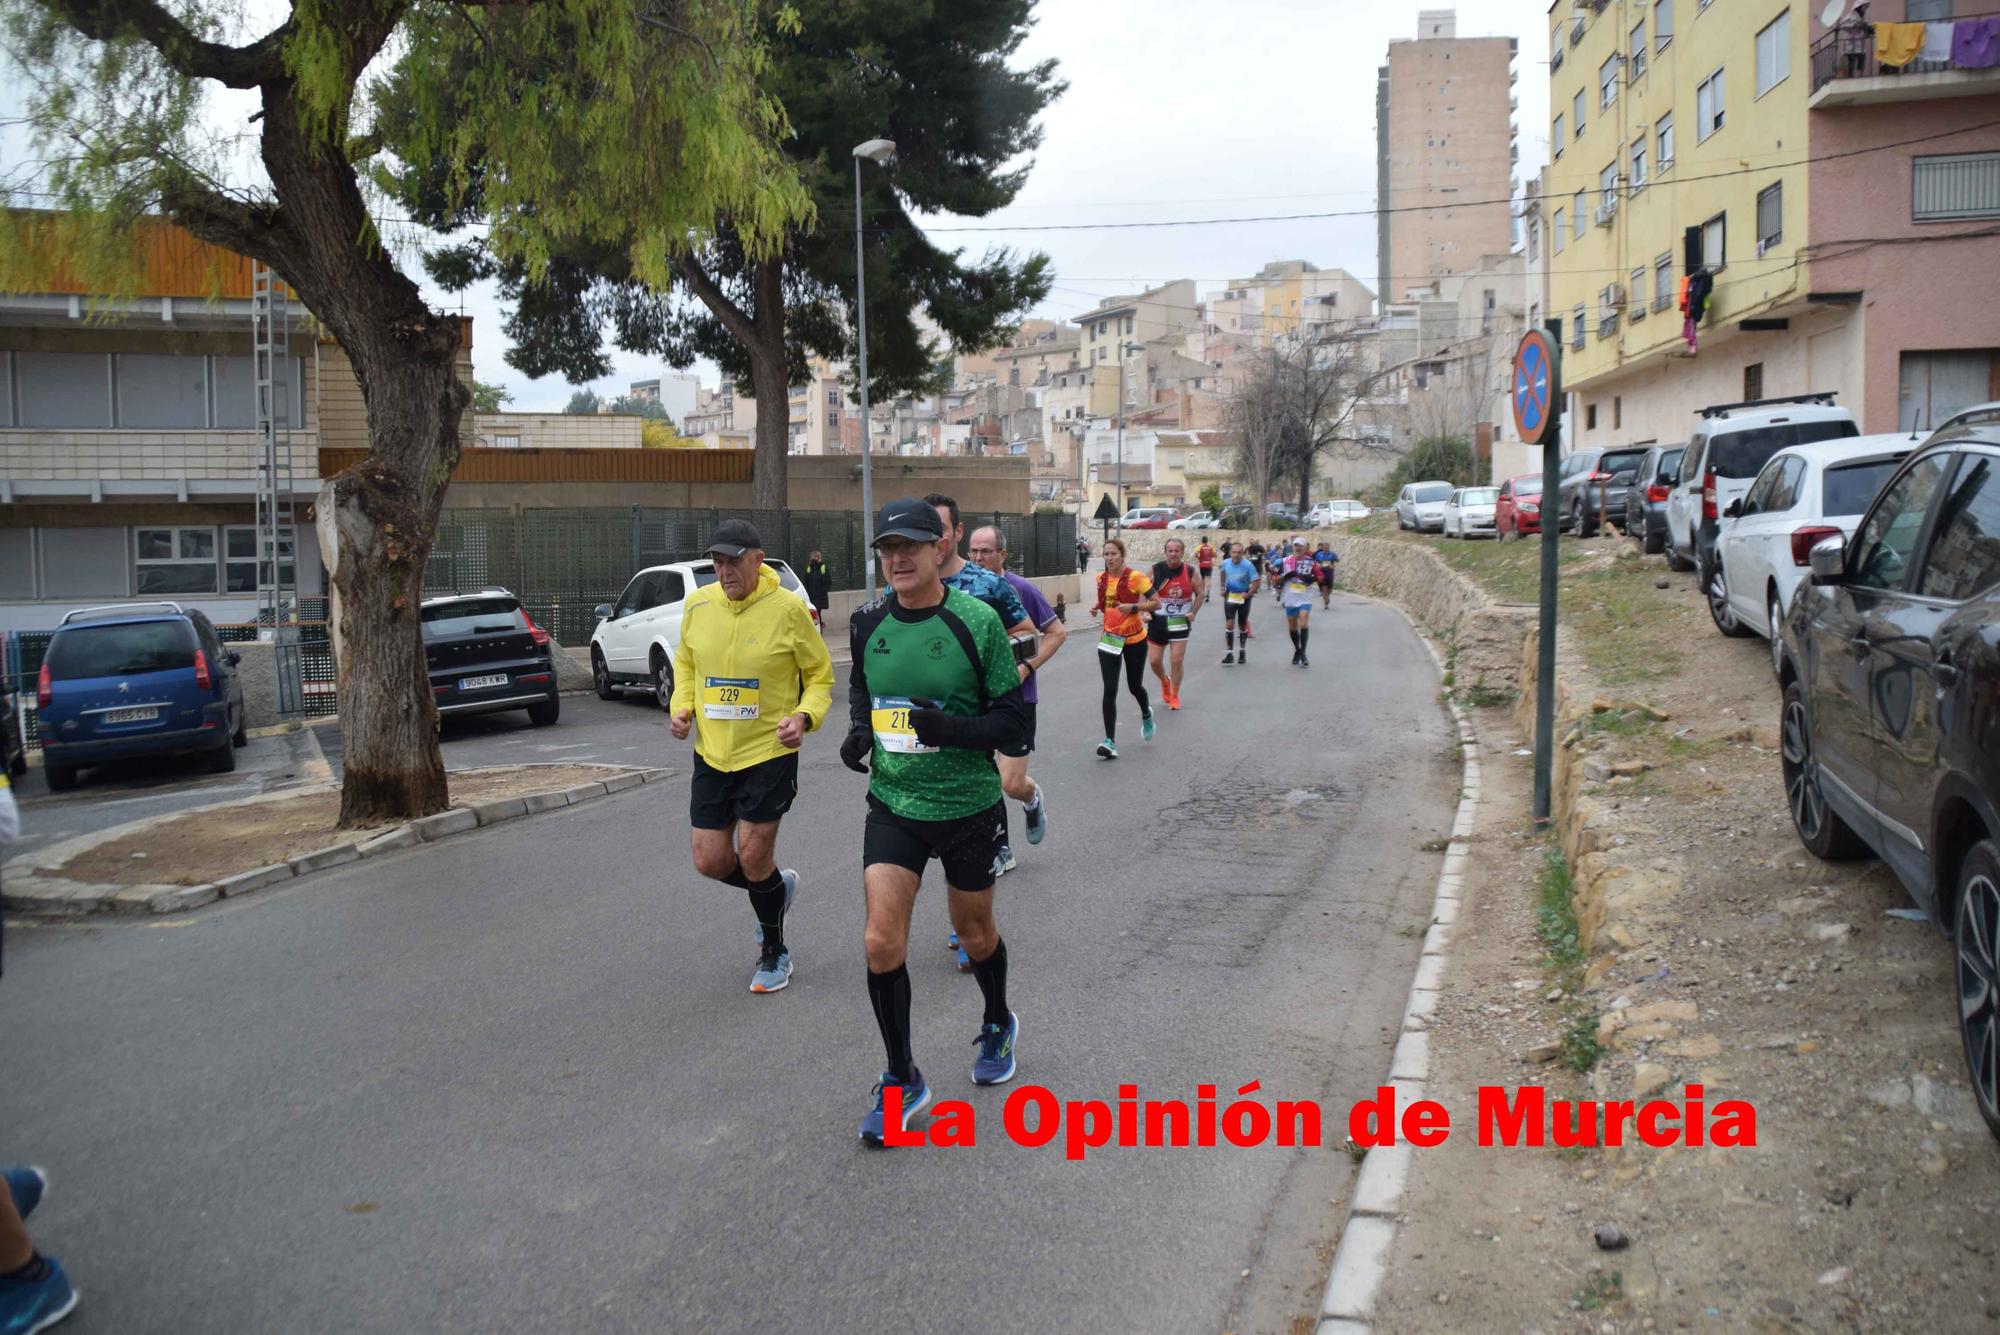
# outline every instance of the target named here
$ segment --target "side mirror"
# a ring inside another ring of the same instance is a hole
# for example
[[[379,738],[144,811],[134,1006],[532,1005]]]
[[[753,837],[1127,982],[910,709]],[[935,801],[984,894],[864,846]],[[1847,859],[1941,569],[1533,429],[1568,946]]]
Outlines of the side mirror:
[[[1731,502],[1724,512],[1724,517],[1734,518],[1739,517],[1742,513],[1742,502],[1740,499]]]
[[[600,603],[594,609],[594,614],[598,620],[602,621],[612,619],[614,611],[613,605],[606,603]]]
[[[1808,558],[1812,582],[1816,585],[1837,586],[1845,581],[1845,539],[1836,536],[1827,538],[1814,545],[1810,550]]]

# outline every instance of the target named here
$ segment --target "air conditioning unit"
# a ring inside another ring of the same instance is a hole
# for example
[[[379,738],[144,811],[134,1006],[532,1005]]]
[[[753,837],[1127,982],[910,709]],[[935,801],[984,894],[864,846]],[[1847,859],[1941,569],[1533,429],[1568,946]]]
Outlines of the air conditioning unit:
[[[1622,284],[1613,283],[1604,288],[1600,295],[1601,305],[1605,310],[1615,310],[1622,307],[1626,304],[1626,291]]]
[[[1609,226],[1614,219],[1618,206],[1616,193],[1610,193],[1596,207],[1594,214],[1595,223],[1599,226]]]

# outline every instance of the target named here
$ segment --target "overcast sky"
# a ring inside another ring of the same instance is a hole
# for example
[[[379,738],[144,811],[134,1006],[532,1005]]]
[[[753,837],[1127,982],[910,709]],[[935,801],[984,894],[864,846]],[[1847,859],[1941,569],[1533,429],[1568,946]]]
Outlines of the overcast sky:
[[[1377,71],[1391,39],[1416,36],[1418,4],[1319,0],[1041,0],[1038,24],[1019,56],[1024,63],[1054,57],[1070,90],[1043,115],[1044,140],[1018,204],[977,223],[998,227],[1353,211],[1355,216],[1306,221],[1098,231],[937,233],[937,240],[979,254],[992,245],[1045,252],[1054,259],[1055,287],[1037,315],[1070,319],[1108,296],[1188,276],[1206,293],[1273,260],[1298,259],[1345,270],[1375,286],[1375,99]],[[1547,158],[1546,4],[1517,0],[1459,0],[1458,36],[1518,36],[1520,179],[1529,180]],[[530,380],[506,365],[501,306],[489,288],[458,294],[428,290],[436,305],[473,315],[475,374],[508,389],[514,410],[556,410],[573,391],[559,376]],[[607,397],[671,367],[615,351],[614,374],[593,386]],[[397,247],[409,271],[419,274],[413,241]],[[0,134],[0,141],[18,166],[19,138]],[[226,96],[213,105],[211,120],[231,118]],[[927,220],[938,229],[976,221],[941,217]],[[702,364],[696,371],[712,385],[716,368]]]
[[[1417,4],[1328,3],[1324,0],[1041,0],[1038,25],[1021,52],[1022,61],[1056,58],[1070,90],[1044,114],[1044,141],[1019,202],[982,224],[1022,226],[1356,210],[1359,216],[1296,222],[1106,231],[938,234],[937,239],[979,254],[990,245],[1042,250],[1053,258],[1057,284],[1037,315],[1069,319],[1107,296],[1182,277],[1195,278],[1204,292],[1282,258],[1344,268],[1375,286],[1375,99],[1377,71],[1391,38],[1415,37]],[[1522,178],[1528,180],[1546,159],[1546,5],[1515,0],[1459,0],[1459,36],[1518,36]],[[467,292],[463,308],[475,318],[475,364],[480,378],[504,384],[516,410],[560,408],[573,388],[556,376],[530,381],[504,364],[499,305],[488,292]],[[655,360],[619,353],[613,375],[595,386],[602,395],[670,369]],[[717,379],[712,365],[698,368],[705,384]],[[972,221],[937,217],[938,228]],[[456,305],[458,297],[436,292],[438,303]]]

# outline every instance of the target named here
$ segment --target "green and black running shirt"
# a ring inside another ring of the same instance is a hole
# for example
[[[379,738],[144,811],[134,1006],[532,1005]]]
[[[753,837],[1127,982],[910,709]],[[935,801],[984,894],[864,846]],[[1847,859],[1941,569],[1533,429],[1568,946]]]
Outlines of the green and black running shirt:
[[[979,599],[948,586],[942,603],[928,608],[904,609],[891,592],[861,607],[851,620],[850,723],[873,733],[869,792],[892,812],[912,821],[943,821],[969,816],[993,807],[1003,797],[998,773],[988,752],[966,747],[923,748],[910,727],[911,700],[929,699],[950,716],[970,718],[985,714],[993,702],[1018,692],[1020,683],[1009,638],[996,613]]]

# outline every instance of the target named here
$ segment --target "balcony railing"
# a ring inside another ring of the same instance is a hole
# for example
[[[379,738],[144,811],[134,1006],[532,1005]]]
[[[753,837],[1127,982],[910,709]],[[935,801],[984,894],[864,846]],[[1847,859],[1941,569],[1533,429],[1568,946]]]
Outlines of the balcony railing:
[[[1900,78],[1951,71],[1958,68],[1949,61],[1913,60],[1900,66],[1884,64],[1877,59],[1875,31],[1872,24],[1850,24],[1825,33],[1813,44],[1810,52],[1812,73],[1810,92],[1816,93],[1831,82],[1844,79]],[[1996,18],[1999,14],[1955,15],[1954,21]],[[2000,68],[1965,70],[1966,74],[1985,74],[2000,79]]]

